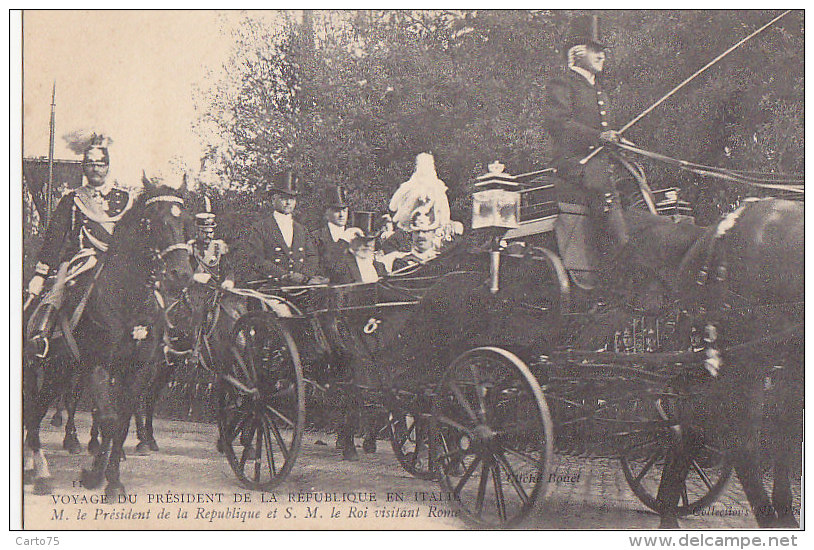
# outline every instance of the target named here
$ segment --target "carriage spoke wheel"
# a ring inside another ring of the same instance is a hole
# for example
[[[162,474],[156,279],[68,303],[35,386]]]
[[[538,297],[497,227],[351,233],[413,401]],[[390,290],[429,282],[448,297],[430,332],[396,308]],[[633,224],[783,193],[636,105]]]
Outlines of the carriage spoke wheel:
[[[270,490],[284,480],[293,466],[300,449],[305,420],[304,385],[298,352],[289,332],[279,322],[273,314],[266,312],[252,312],[239,319],[235,326],[231,343],[232,361],[229,371],[221,376],[218,415],[220,438],[219,447],[223,450],[232,469],[243,486],[255,490]]]
[[[447,370],[437,389],[430,421],[430,455],[432,472],[437,472],[442,490],[448,493],[465,521],[482,528],[499,528],[517,525],[534,510],[537,501],[544,496],[553,452],[553,425],[542,391],[526,365],[513,354],[498,348],[484,347],[470,350],[458,357]]]
[[[665,419],[665,408],[669,417],[669,408],[660,406],[660,402],[650,403],[641,400],[633,408],[641,415],[649,416],[650,420],[656,419],[651,430],[643,430],[628,437],[620,456],[622,471],[629,486],[639,500],[653,511],[659,512],[657,496],[669,448],[675,438],[674,427],[664,427],[660,420]],[[725,489],[732,473],[732,466],[726,454],[716,447],[701,440],[691,452],[688,475],[681,486],[677,512],[680,516],[690,515],[713,504]]]
[[[426,415],[390,413],[391,446],[398,461],[405,471],[417,478],[427,480],[438,480],[440,475],[430,470],[430,452],[429,437],[430,425]],[[434,431],[438,436],[436,443],[442,454],[449,452],[449,445],[443,429]]]

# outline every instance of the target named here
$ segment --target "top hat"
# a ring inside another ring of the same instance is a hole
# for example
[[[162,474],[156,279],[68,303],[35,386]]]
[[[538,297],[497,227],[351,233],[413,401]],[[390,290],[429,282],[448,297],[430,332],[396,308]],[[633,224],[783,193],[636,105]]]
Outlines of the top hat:
[[[334,208],[339,209],[348,207],[346,196],[346,191],[344,187],[337,185],[330,185],[325,192],[325,208]]]
[[[575,46],[580,45],[590,46],[602,50],[606,49],[608,46],[601,41],[598,16],[594,15],[581,15],[576,17],[571,21],[568,34],[564,46],[566,51]]]
[[[294,197],[299,194],[299,178],[297,174],[290,170],[289,170],[276,174],[272,180],[272,184],[268,191],[272,194],[283,194]]]
[[[351,228],[356,228],[362,232],[355,231],[356,236],[353,238],[360,238],[368,240],[376,239],[380,235],[380,230],[376,228],[377,213],[369,211],[361,211],[359,212],[353,212],[350,224]]]

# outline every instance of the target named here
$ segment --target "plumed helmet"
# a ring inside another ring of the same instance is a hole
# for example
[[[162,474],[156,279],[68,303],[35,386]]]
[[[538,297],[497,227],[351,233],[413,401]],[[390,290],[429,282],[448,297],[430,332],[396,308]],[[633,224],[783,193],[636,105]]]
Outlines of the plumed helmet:
[[[63,136],[68,148],[78,155],[82,155],[84,160],[100,161],[109,163],[109,156],[108,147],[113,143],[112,139],[103,132],[98,130],[80,129],[72,132]]]

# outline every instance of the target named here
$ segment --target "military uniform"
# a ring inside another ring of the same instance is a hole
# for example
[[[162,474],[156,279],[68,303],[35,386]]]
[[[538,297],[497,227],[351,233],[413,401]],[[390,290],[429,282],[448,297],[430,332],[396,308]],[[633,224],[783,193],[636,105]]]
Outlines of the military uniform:
[[[46,277],[53,275],[51,288],[42,298],[27,325],[27,338],[40,338],[42,343],[38,355],[44,356],[48,349],[45,343],[54,320],[53,312],[60,310],[64,304],[77,308],[102,265],[102,260],[112,240],[115,225],[132,205],[133,197],[126,191],[114,188],[105,193],[89,186],[83,186],[64,196],[57,205],[45,234],[43,244],[37,256],[36,275]]]

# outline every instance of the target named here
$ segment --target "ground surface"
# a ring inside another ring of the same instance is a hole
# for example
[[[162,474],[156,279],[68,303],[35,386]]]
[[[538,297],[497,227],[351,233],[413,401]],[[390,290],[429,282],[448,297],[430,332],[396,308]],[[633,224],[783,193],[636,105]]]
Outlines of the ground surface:
[[[246,491],[238,485],[226,460],[215,448],[216,427],[209,424],[163,420],[156,420],[156,436],[162,450],[149,456],[136,456],[134,434],[127,441],[128,458],[122,465],[122,478],[130,500],[113,504],[99,502],[103,490],[87,490],[77,485],[80,468],[90,466],[88,454],[70,455],[61,448],[62,430],[48,425],[49,416],[44,423],[43,442],[54,478],[52,495],[32,495],[32,485],[25,485],[23,498],[26,528],[37,529],[171,529],[277,529],[322,528],[459,529],[467,527],[443,498],[436,483],[415,479],[401,469],[387,441],[380,441],[377,454],[361,454],[358,462],[344,462],[334,444],[334,435],[306,432],[299,459],[289,478],[271,493]],[[608,459],[555,456],[555,471],[575,481],[548,483],[548,494],[537,512],[522,527],[544,529],[650,529],[658,527],[658,517],[641,504],[627,484],[617,461]],[[682,519],[682,528],[756,528],[738,481],[732,478],[722,497],[702,514]],[[327,493],[345,502],[304,502],[301,494]],[[87,443],[90,415],[79,413],[78,426],[83,444]],[[398,493],[404,500],[388,502],[388,494]],[[419,517],[386,518],[400,513]],[[375,494],[375,502],[369,501],[371,492]]]

